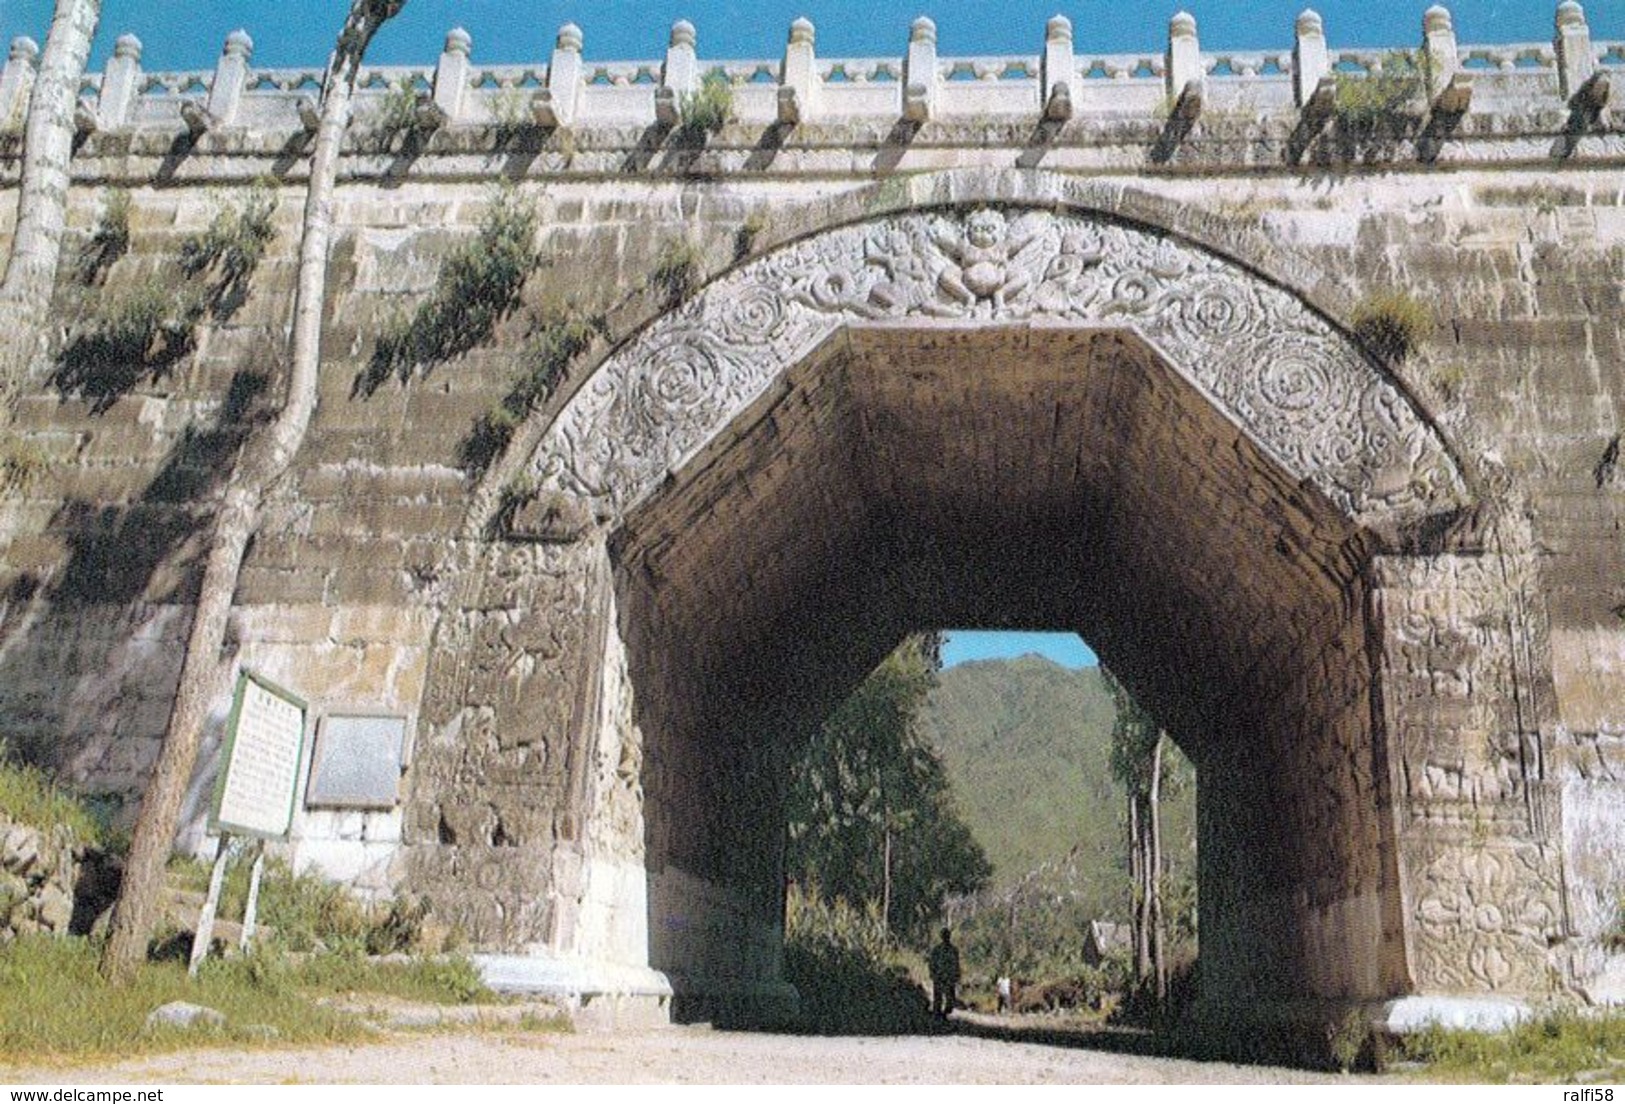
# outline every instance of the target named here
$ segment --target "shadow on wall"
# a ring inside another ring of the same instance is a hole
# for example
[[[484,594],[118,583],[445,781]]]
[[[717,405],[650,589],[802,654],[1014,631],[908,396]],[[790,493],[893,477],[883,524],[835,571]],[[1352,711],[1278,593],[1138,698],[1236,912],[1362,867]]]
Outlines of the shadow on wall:
[[[48,535],[60,534],[69,547],[65,562],[54,572],[19,576],[11,582],[0,610],[0,706],[16,723],[9,736],[19,755],[88,790],[124,802],[143,785],[155,758],[178,678],[213,507],[249,432],[267,419],[265,373],[245,370],[233,377],[226,400],[206,425],[188,425],[174,442],[146,486],[130,502],[108,506],[73,497],[62,503],[48,523]],[[192,823],[208,799],[211,779],[194,779],[186,799],[186,823]]]

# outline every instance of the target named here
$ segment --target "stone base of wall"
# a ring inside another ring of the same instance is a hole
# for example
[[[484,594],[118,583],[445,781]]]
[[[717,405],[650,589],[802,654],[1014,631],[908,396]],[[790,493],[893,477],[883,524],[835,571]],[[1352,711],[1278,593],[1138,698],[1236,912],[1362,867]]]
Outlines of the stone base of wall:
[[[542,951],[519,955],[472,955],[487,985],[498,992],[542,996],[557,1002],[579,1028],[620,1030],[671,1022],[674,990],[667,978],[656,970],[555,955]]]
[[[0,815],[0,944],[28,934],[67,935],[73,928],[76,912],[76,893],[81,873],[80,855],[73,833],[61,827],[49,831],[18,823]]]

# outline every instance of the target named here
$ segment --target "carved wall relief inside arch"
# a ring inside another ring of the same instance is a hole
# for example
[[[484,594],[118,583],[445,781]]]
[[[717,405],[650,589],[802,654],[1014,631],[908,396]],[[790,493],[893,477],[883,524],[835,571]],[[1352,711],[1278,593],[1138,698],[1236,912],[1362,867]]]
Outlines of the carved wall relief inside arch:
[[[1346,338],[1294,296],[1225,260],[1156,233],[1081,215],[982,208],[967,211],[917,212],[829,231],[764,257],[718,280],[614,354],[556,419],[531,465],[542,485],[594,500],[601,514],[620,517],[823,339],[846,324],[917,319],[926,324],[997,322],[1121,324],[1138,330],[1290,473],[1311,483],[1352,518],[1404,520],[1456,509],[1469,499],[1463,476],[1440,438],[1401,391]]]

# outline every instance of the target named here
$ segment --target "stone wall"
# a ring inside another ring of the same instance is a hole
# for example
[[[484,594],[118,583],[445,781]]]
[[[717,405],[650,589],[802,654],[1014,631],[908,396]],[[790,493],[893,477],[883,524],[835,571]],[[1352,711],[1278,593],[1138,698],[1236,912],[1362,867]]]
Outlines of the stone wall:
[[[1613,993],[1620,967],[1599,944],[1618,881],[1625,765],[1625,550],[1618,448],[1625,381],[1625,187],[1616,128],[1566,129],[1565,76],[1555,57],[1532,73],[1481,79],[1472,112],[1428,148],[1422,118],[1389,149],[1349,157],[1330,129],[1293,154],[1307,111],[1283,75],[1254,113],[1211,110],[1242,89],[1219,79],[1189,127],[1100,101],[1034,132],[1054,82],[996,88],[984,118],[947,93],[895,137],[869,106],[788,123],[742,94],[739,120],[703,141],[639,124],[655,88],[626,93],[595,123],[502,133],[479,115],[488,87],[413,144],[357,130],[345,162],[326,314],[320,403],[309,439],[246,559],[230,636],[235,657],[329,710],[369,708],[407,716],[415,751],[394,811],[298,810],[290,855],[376,893],[410,888],[481,945],[763,978],[775,972],[774,858],[739,841],[771,833],[732,800],[781,753],[772,750],[910,627],[998,616],[1084,630],[1166,715],[1203,773],[1204,867],[1204,929],[1247,964],[1235,987],[1361,997],[1406,990]],[[39,478],[0,499],[0,715],[14,744],[88,789],[135,798],[166,720],[210,511],[237,446],[266,408],[287,324],[303,166],[291,99],[268,87],[237,121],[177,147],[164,94],[83,142],[70,206],[71,252],[89,238],[115,184],[131,189],[131,249],[89,287],[66,265],[55,313],[69,319],[174,274],[182,243],[264,171],[277,173],[277,237],[235,309],[204,320],[189,351],[161,365],[123,363],[117,390],[90,390],[61,373],[67,331],[24,389],[11,435],[47,460]],[[449,252],[473,236],[502,173],[540,213],[544,264],[488,344],[367,393],[365,378],[380,334],[429,293]],[[1065,509],[1024,457],[1052,444],[1015,435],[1023,400],[973,375],[991,363],[1048,402],[1088,374],[1099,411],[1054,431],[1084,460],[1093,437],[1126,443],[1079,479],[1086,493]],[[467,462],[470,436],[537,356],[535,333],[559,313],[605,326],[487,470]],[[1416,356],[1382,366],[1346,338],[1362,299],[1400,288],[1425,299],[1437,323]],[[987,206],[1032,242],[971,275],[969,215]],[[677,305],[650,276],[684,242],[705,292]],[[503,527],[504,492],[559,492],[564,515]],[[974,514],[953,542],[913,538],[899,520],[945,522]],[[1310,365],[1269,343],[1286,332],[1334,352]],[[922,456],[979,490],[956,500]],[[1321,392],[1315,363],[1364,382]],[[193,836],[211,783],[209,762],[193,785]],[[1155,586],[1122,570],[1151,548]],[[740,696],[777,693],[795,708],[757,710]],[[1326,414],[1274,417],[1305,395]],[[999,521],[1010,498],[1028,512],[1019,526]],[[975,423],[978,396],[1009,408]]]
[[[14,822],[0,814],[0,943],[20,936],[38,934],[66,935],[75,916],[75,889],[79,871],[75,838],[71,830],[61,827],[48,831]]]

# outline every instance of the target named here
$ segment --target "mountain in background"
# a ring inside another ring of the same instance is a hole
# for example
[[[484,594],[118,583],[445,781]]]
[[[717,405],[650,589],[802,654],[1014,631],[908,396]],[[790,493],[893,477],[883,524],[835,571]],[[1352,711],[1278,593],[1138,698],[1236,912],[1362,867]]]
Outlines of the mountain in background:
[[[1128,905],[1124,791],[1110,773],[1109,754],[1115,709],[1099,668],[1067,669],[1035,654],[1011,660],[969,661],[941,671],[919,719],[923,732],[943,756],[961,815],[993,864],[995,884],[1009,884],[1039,864],[1064,857],[1076,845],[1076,862],[1087,883],[1098,887],[1097,911],[1126,918]],[[1194,786],[1164,805],[1164,847],[1172,866],[1185,868],[1194,808]]]

